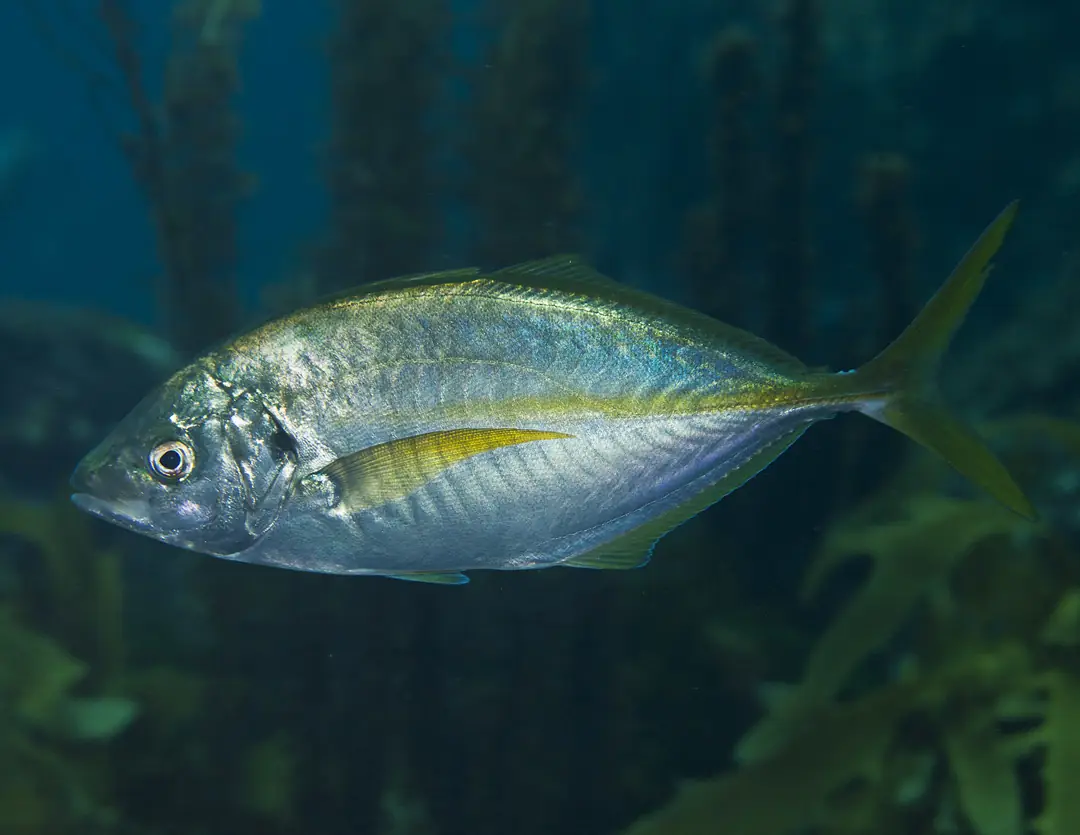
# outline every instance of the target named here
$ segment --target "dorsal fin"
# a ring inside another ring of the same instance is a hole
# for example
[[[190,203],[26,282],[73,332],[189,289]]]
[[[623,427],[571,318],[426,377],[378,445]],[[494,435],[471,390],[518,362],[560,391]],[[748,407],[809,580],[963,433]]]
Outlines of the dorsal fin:
[[[601,273],[576,254],[560,254],[507,266],[484,276],[491,280],[540,289],[558,290],[597,297],[617,296],[621,291],[633,289]]]
[[[542,259],[516,264],[477,278],[538,290],[556,291],[590,298],[629,308],[697,333],[711,341],[718,340],[729,346],[746,351],[774,365],[777,369],[797,373],[808,370],[803,362],[775,345],[746,331],[719,321],[705,314],[637,288],[618,282],[599,272],[576,254],[562,254]]]
[[[504,267],[484,274],[477,267],[410,275],[371,283],[320,301],[326,303],[349,298],[359,298],[400,290],[487,281],[493,284],[544,292],[554,292],[607,303],[632,310],[649,318],[658,319],[700,336],[704,341],[718,342],[757,357],[780,370],[797,374],[807,371],[805,364],[779,347],[742,329],[721,322],[707,315],[640,289],[623,284],[601,273],[575,254],[561,254]]]
[[[480,277],[480,269],[473,267],[445,271],[410,274],[358,285],[317,299],[314,306],[319,306],[347,299],[360,298],[396,290],[405,290],[417,287],[464,283]]]

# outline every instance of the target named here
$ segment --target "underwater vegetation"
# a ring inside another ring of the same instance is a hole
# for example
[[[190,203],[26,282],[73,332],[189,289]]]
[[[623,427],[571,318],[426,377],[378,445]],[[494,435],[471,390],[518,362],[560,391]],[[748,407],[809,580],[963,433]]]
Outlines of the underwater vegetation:
[[[166,339],[119,318],[38,302],[8,302],[0,310],[0,352],[8,361],[0,365],[0,380],[20,394],[8,400],[0,416],[0,452],[6,463],[0,474],[0,485],[5,491],[51,500],[69,474],[68,460],[115,422],[114,400],[136,401],[143,390],[179,365],[179,354]],[[97,391],[100,396],[88,398],[86,392]]]
[[[86,528],[61,505],[24,504],[11,500],[0,505],[0,528],[6,541],[31,551],[38,564],[17,579],[36,574],[45,588],[39,615],[48,612],[51,629],[48,635],[33,625],[32,595],[28,590],[13,600],[10,587],[0,608],[0,651],[4,660],[0,673],[0,793],[0,826],[4,832],[106,831],[116,817],[103,792],[108,785],[104,744],[127,727],[138,713],[138,704],[118,692],[124,664],[117,620],[122,606],[117,553],[85,554]],[[73,646],[84,655],[73,655]]]
[[[123,78],[137,126],[122,137],[122,147],[152,213],[165,274],[158,290],[163,322],[174,323],[169,336],[178,350],[188,352],[231,333],[239,320],[236,280],[236,207],[251,183],[240,169],[235,155],[239,126],[231,105],[239,80],[237,53],[243,23],[260,13],[260,0],[188,0],[174,4],[173,42],[166,67],[160,103],[154,101],[147,88],[135,40],[134,21],[122,0],[101,0],[100,16],[115,52],[116,65]]]
[[[544,834],[1072,835],[1080,830],[1075,774],[1080,755],[1080,347],[1078,265],[1041,245],[1049,216],[1069,208],[1080,100],[1068,88],[1073,11],[1000,0],[955,16],[921,3],[784,1],[767,17],[752,3],[624,3],[485,0],[469,11],[440,0],[335,0],[325,46],[331,113],[311,169],[322,176],[329,214],[309,260],[279,287],[284,305],[392,274],[474,264],[490,268],[571,249],[620,263],[619,248],[665,253],[624,276],[764,336],[813,363],[848,369],[893,337],[940,276],[922,276],[921,265],[947,263],[975,230],[952,215],[960,192],[988,213],[1019,192],[1026,204],[993,286],[1002,288],[943,371],[948,399],[977,424],[1041,511],[1031,524],[982,499],[949,470],[864,420],[818,427],[759,480],[669,536],[645,572],[538,572],[476,577],[464,590],[277,572],[185,555],[98,525],[69,506],[66,482],[73,464],[158,378],[254,317],[241,301],[238,227],[255,178],[238,150],[244,34],[265,6],[241,0],[179,0],[169,26],[170,55],[155,63],[138,3],[98,0],[92,36],[130,120],[117,140],[152,218],[161,262],[159,320],[153,333],[84,312],[4,304],[0,324],[4,396],[0,431],[0,832],[21,835]],[[596,115],[596,90],[622,63],[689,67],[687,74],[622,79],[625,107]],[[651,176],[673,186],[649,207],[650,227],[610,230]],[[692,163],[691,175],[634,152],[667,139]],[[473,63],[448,48],[457,26],[480,28]],[[26,0],[62,20],[77,7],[61,0]],[[1060,59],[1048,74],[1021,32]],[[686,14],[678,42],[664,43],[665,19]],[[588,167],[591,159],[618,171],[618,190]],[[670,108],[636,118],[632,109],[661,100]],[[591,133],[601,116],[611,124],[601,146]],[[617,165],[647,158],[658,172]],[[993,74],[1006,55],[1009,81]]]
[[[726,831],[756,834],[810,831],[825,833],[961,831],[987,835],[1072,832],[1079,823],[1080,805],[1069,787],[1080,744],[1076,731],[1078,593],[1075,482],[1080,453],[1080,422],[1033,418],[1017,418],[992,427],[1006,459],[1031,465],[1033,448],[1042,447],[1043,462],[1058,460],[1057,473],[1037,483],[1052,508],[1055,493],[1070,506],[1064,517],[1052,511],[1043,523],[1029,523],[983,500],[947,497],[926,490],[942,484],[945,470],[924,460],[910,463],[878,493],[831,526],[804,577],[803,598],[807,604],[819,596],[830,575],[853,558],[870,559],[870,575],[854,590],[808,653],[798,682],[766,687],[766,714],[735,747],[738,764],[729,774],[685,784],[667,805],[624,830],[633,835]]]
[[[448,11],[443,0],[374,0],[364,3],[340,0],[333,3],[336,25],[330,48],[333,121],[326,164],[326,182],[330,200],[330,230],[317,277],[317,288],[324,294],[366,281],[426,268],[416,255],[430,252],[442,240],[433,196],[438,192],[433,160],[429,154],[434,135],[429,114],[438,97],[446,66],[444,41]]]

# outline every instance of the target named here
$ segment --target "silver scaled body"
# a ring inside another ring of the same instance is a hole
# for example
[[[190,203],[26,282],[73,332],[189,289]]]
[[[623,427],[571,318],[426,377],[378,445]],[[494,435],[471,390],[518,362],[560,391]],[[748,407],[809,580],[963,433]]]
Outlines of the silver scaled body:
[[[232,390],[254,394],[297,445],[296,487],[267,532],[233,559],[312,571],[366,573],[537,568],[561,563],[611,542],[688,501],[747,462],[768,445],[838,410],[820,404],[749,407],[746,399],[791,383],[785,357],[762,341],[731,345],[709,334],[622,303],[480,279],[378,293],[332,302],[267,325],[203,360],[201,368]],[[400,438],[459,428],[512,428],[556,432],[571,436],[496,448],[456,463],[408,495],[374,506],[343,513],[330,485],[311,481],[331,462],[364,449]]]

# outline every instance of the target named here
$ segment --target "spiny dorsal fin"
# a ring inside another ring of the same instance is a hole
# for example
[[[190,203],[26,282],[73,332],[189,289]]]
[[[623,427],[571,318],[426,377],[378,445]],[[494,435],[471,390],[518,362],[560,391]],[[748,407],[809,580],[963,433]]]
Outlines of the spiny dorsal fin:
[[[612,541],[560,564],[567,567],[598,569],[632,569],[647,565],[654,548],[660,538],[747,482],[751,478],[769,465],[801,436],[806,427],[800,427],[782,436],[755,453],[747,462],[724,475],[721,479],[674,508],[626,533]]]
[[[315,304],[320,306],[340,301],[371,296],[398,290],[406,290],[417,287],[464,283],[478,278],[480,274],[479,268],[472,267],[445,271],[413,274],[376,281],[349,288],[317,299]]]
[[[593,296],[619,292],[630,288],[601,273],[576,254],[560,254],[540,259],[511,265],[484,276],[490,280],[543,289],[561,290],[585,294]]]
[[[503,428],[489,429],[468,428],[435,432],[398,439],[361,450],[330,463],[320,472],[334,483],[340,496],[338,507],[347,513],[382,504],[405,496],[432,480],[449,467],[470,457],[502,447],[535,441],[572,437],[561,433]]]

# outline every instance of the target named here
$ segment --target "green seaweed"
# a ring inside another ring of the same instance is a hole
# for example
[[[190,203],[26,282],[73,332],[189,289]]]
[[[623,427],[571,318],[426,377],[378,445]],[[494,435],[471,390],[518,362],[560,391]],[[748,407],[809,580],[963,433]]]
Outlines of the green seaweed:
[[[33,548],[40,562],[33,568],[42,574],[47,597],[40,615],[60,641],[91,662],[94,679],[106,685],[122,676],[125,666],[123,611],[123,584],[120,572],[120,555],[113,549],[94,546],[93,521],[73,507],[65,495],[50,504],[0,498],[0,533],[15,537]]]
[[[121,0],[102,0],[100,13],[111,39],[118,68],[123,76],[138,129],[121,139],[132,173],[148,204],[154,223],[164,274],[158,288],[162,323],[176,349],[190,354],[234,332],[240,317],[236,275],[237,207],[253,185],[250,177],[239,170],[236,155],[240,127],[232,103],[240,84],[238,57],[240,35],[244,24],[261,13],[260,0],[181,0],[174,5],[173,41],[166,64],[160,104],[156,102],[147,86],[135,39],[135,21]]]
[[[910,499],[900,520],[884,523],[839,524],[831,530],[805,579],[804,600],[816,595],[825,576],[844,560],[867,554],[875,563],[871,576],[835,618],[809,654],[802,680],[765,721],[741,741],[737,754],[743,759],[757,759],[770,753],[779,737],[791,732],[791,725],[802,721],[822,705],[830,704],[850,681],[855,670],[872,652],[888,644],[922,599],[940,589],[958,561],[989,536],[1025,532],[1031,524],[990,502],[958,500],[937,496],[915,496]]]
[[[437,244],[438,212],[431,195],[436,189],[431,118],[445,70],[443,36],[447,30],[446,0],[335,0],[336,23],[330,49],[332,122],[327,159],[327,186],[330,202],[329,231],[314,278],[318,291],[328,294],[360,283],[420,271],[431,265],[426,260]]]
[[[1043,523],[1033,525],[986,502],[927,493],[927,489],[946,490],[953,481],[941,465],[915,457],[877,493],[831,525],[804,577],[804,602],[821,593],[824,579],[847,559],[868,556],[874,567],[806,653],[798,685],[766,688],[768,712],[739,744],[740,764],[732,771],[693,784],[626,831],[635,835],[737,832],[741,835],[792,835],[808,827],[817,835],[911,832],[924,820],[976,835],[1022,835],[1031,828],[1048,835],[1075,831],[1080,808],[1070,787],[1080,756],[1080,553],[1053,509]],[[1080,463],[1080,424],[1043,416],[1023,416],[992,424],[987,431],[1008,463],[1028,463],[1018,469],[1037,494],[1061,486],[1046,459],[1071,473]],[[891,676],[866,663],[880,653],[892,654]]]
[[[92,776],[92,757],[78,749],[69,749],[73,743],[106,742],[122,732],[138,714],[134,701],[114,696],[87,696],[77,694],[77,688],[87,675],[88,666],[74,657],[53,640],[20,624],[10,606],[0,606],[0,656],[5,660],[0,669],[0,832],[46,833],[91,822],[109,814],[106,800],[99,792]]]
[[[294,826],[297,820],[296,797],[296,757],[293,750],[294,746],[287,733],[278,732],[252,746],[244,757],[243,770],[239,792],[241,805],[256,816],[287,826]]]
[[[578,230],[582,199],[579,178],[571,163],[577,141],[575,117],[586,82],[584,56],[588,5],[574,0],[519,0],[513,3],[486,0],[491,15],[499,24],[496,36],[485,58],[483,73],[477,77],[473,107],[463,151],[471,170],[466,192],[477,215],[478,232],[472,259],[487,266],[514,263],[580,248]]]

